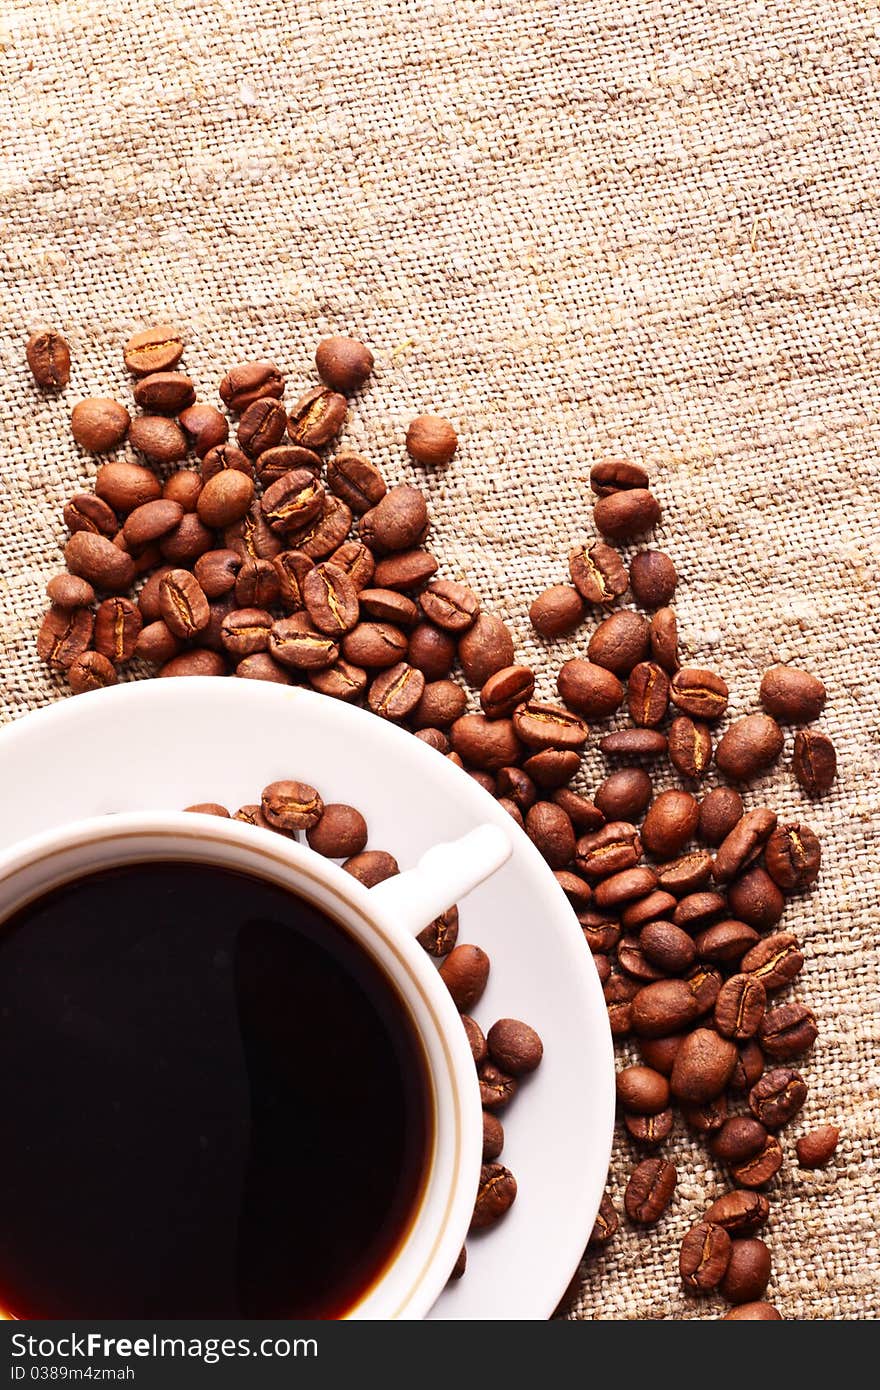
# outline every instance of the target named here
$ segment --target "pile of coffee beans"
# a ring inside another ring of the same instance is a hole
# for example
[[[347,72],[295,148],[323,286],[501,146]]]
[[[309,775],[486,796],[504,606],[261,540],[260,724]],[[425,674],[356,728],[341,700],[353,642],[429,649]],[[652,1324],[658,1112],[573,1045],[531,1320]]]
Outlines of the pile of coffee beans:
[[[783,1152],[778,1132],[802,1107],[807,1086],[788,1064],[811,1047],[818,1025],[804,1003],[774,997],[790,986],[804,964],[799,942],[780,926],[787,896],[807,889],[819,873],[820,843],[806,824],[784,823],[767,807],[745,808],[740,790],[777,763],[785,748],[784,725],[795,725],[791,767],[803,791],[812,798],[828,791],[837,772],[834,744],[813,726],[825,704],[825,687],[814,674],[780,664],[763,673],[757,710],[716,731],[728,712],[729,688],[721,672],[682,664],[673,601],[678,579],[673,559],[656,549],[638,549],[627,565],[618,547],[640,541],[661,518],[645,469],[629,460],[605,459],[590,470],[597,538],[577,543],[568,554],[568,575],[539,595],[529,611],[534,630],[546,640],[573,633],[591,615],[597,619],[580,655],[561,664],[554,694],[537,690],[533,670],[517,661],[511,632],[466,583],[446,577],[426,542],[430,526],[425,496],[410,483],[389,487],[371,460],[340,448],[325,460],[347,416],[349,396],[367,382],[374,362],[368,347],[350,338],[327,338],[315,352],[318,377],[287,409],[285,375],[269,360],[234,365],[219,383],[222,408],[196,399],[195,384],[179,370],[185,342],[175,329],[162,326],[134,334],[123,351],[140,415],[114,399],[81,400],[71,413],[74,438],[87,452],[110,452],[127,440],[141,461],[111,459],[65,508],[67,573],[54,577],[38,645],[41,656],[79,692],[113,683],[124,663],[150,663],[160,676],[225,674],[310,687],[396,722],[460,766],[501,803],[546,859],[577,916],[604,986],[611,1027],[621,1046],[620,1111],[629,1142],[652,1155],[638,1162],[624,1196],[624,1211],[637,1227],[657,1220],[674,1197],[676,1170],[655,1152],[675,1126],[674,1107],[730,1173],[732,1208],[744,1201],[752,1215],[741,1225],[710,1209],[682,1252],[682,1279],[693,1293],[721,1289],[739,1318],[779,1316],[759,1300],[770,1270],[755,1232]],[[412,458],[433,468],[449,465],[458,442],[450,422],[425,414],[411,423],[405,443]],[[70,355],[60,334],[47,331],[28,343],[27,358],[39,386],[58,391],[69,382]],[[590,796],[573,787],[592,725],[623,715],[628,723],[598,737],[610,772]],[[487,965],[478,949],[453,942],[441,970],[466,1015],[469,985]],[[496,1104],[514,1073],[476,1039],[486,1096]],[[798,1141],[804,1167],[830,1161],[838,1136],[827,1126]],[[509,1205],[516,1184],[490,1163],[485,1177],[487,1213]],[[619,1217],[606,1196],[590,1244],[593,1249],[613,1237]],[[363,849],[348,856],[368,875],[394,870],[392,857]],[[655,793],[653,770],[669,766],[681,785]],[[713,764],[726,783],[698,794]],[[257,806],[255,822],[273,824],[271,810]]]
[[[490,974],[490,957],[479,946],[459,943],[459,910],[454,904],[425,928],[416,939],[425,951],[440,964],[438,972],[459,1011],[477,1071],[483,1114],[483,1163],[470,1230],[482,1230],[494,1225],[510,1209],[518,1193],[514,1173],[498,1162],[506,1139],[499,1113],[513,1100],[523,1078],[537,1069],[543,1057],[543,1045],[537,1032],[524,1022],[510,1018],[498,1019],[485,1034],[470,1012],[481,1000]],[[259,802],[240,807],[231,818],[296,839],[302,837],[315,852],[340,862],[342,868],[369,889],[401,872],[395,857],[385,850],[368,849],[369,831],[365,817],[355,807],[341,803],[325,803],[315,787],[296,779],[283,779],[264,788]],[[220,803],[204,802],[184,808],[190,812],[230,818],[230,811]],[[466,1269],[466,1249],[462,1250],[451,1277],[460,1278]]]

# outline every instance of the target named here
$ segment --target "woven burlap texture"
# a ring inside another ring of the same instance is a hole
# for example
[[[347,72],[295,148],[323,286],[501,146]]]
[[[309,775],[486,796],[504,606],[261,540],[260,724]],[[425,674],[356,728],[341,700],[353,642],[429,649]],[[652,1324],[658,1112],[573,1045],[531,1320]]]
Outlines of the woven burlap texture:
[[[657,539],[679,567],[677,607],[686,655],[728,675],[734,715],[755,709],[761,670],[777,659],[801,663],[824,677],[841,770],[833,794],[809,806],[789,774],[791,735],[779,770],[747,795],[813,825],[824,839],[824,877],[785,918],[806,944],[808,964],[796,990],[821,1016],[820,1042],[803,1068],[811,1090],[806,1112],[786,1135],[787,1168],[774,1189],[772,1296],[788,1318],[877,1316],[878,928],[877,478],[880,449],[878,10],[869,4],[782,0],[644,5],[623,0],[300,0],[294,8],[268,1],[0,0],[0,604],[3,718],[9,720],[65,694],[36,661],[35,636],[47,579],[59,568],[64,498],[93,479],[97,461],[79,453],[66,430],[71,404],[89,393],[131,398],[119,347],[137,326],[170,319],[187,335],[186,366],[208,400],[231,362],[273,356],[296,389],[312,383],[314,342],[329,331],[353,332],[374,345],[378,371],[352,410],[344,441],[374,457],[393,481],[415,476],[428,490],[443,573],[466,579],[509,624],[549,696],[562,658],[583,652],[595,615],[569,641],[545,648],[528,627],[527,606],[547,583],[565,580],[568,544],[593,532],[587,474],[597,457],[625,454],[647,464],[664,511]],[[724,1180],[702,1146],[681,1134],[669,1148],[680,1169],[675,1204],[656,1230],[623,1229],[605,1256],[589,1260],[569,1315],[586,1319],[716,1316],[722,1305],[685,1300],[677,1279],[677,1242]],[[407,421],[426,408],[449,415],[462,439],[453,466],[435,475],[411,469],[402,446]],[[75,365],[62,399],[37,393],[23,361],[27,333],[50,323],[68,336]],[[804,1173],[793,1159],[794,1136],[825,1120],[841,1125],[842,1147],[827,1172]],[[632,1152],[620,1137],[610,1182],[619,1206]],[[586,758],[586,787],[603,775],[595,741]]]

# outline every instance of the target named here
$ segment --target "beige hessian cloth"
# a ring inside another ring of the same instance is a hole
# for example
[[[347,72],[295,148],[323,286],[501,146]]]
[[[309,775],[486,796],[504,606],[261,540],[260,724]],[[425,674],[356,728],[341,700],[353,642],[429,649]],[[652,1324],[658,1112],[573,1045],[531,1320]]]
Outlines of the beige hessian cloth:
[[[630,455],[648,465],[665,512],[657,539],[679,567],[678,617],[688,658],[717,665],[731,680],[735,715],[755,708],[760,672],[776,658],[802,663],[825,678],[831,699],[823,721],[840,751],[840,777],[832,795],[809,807],[784,765],[749,797],[808,820],[824,838],[822,884],[785,918],[807,943],[808,965],[797,989],[822,1018],[820,1041],[805,1067],[810,1102],[785,1142],[815,1122],[838,1122],[844,1141],[831,1169],[812,1175],[788,1164],[771,1230],[774,1299],[789,1318],[863,1318],[880,1312],[877,1204],[878,1061],[878,612],[876,602],[880,436],[880,248],[877,0],[747,0],[742,4],[616,0],[297,0],[160,0],[0,0],[0,606],[3,716],[10,720],[64,693],[37,663],[34,638],[46,581],[59,566],[63,499],[95,474],[65,431],[71,403],[87,394],[131,395],[119,348],[133,328],[170,318],[189,338],[185,365],[210,400],[226,364],[255,355],[275,357],[296,387],[312,383],[314,342],[329,331],[353,331],[376,347],[377,377],[353,410],[345,437],[398,480],[413,475],[401,447],[407,421],[427,407],[451,416],[462,437],[455,465],[425,482],[446,575],[465,577],[512,626],[547,695],[561,659],[584,650],[591,625],[548,652],[534,639],[524,614],[541,587],[565,578],[568,543],[592,534],[588,466],[604,454]],[[586,1270],[575,1317],[714,1316],[721,1304],[691,1304],[678,1290],[677,1243],[722,1179],[700,1144],[678,1137],[679,1193],[662,1226],[646,1234],[629,1228]],[[27,332],[50,323],[69,336],[75,364],[64,399],[40,398],[23,363]],[[611,1181],[618,1201],[631,1157],[622,1138]],[[585,785],[596,786],[603,760],[591,749]]]

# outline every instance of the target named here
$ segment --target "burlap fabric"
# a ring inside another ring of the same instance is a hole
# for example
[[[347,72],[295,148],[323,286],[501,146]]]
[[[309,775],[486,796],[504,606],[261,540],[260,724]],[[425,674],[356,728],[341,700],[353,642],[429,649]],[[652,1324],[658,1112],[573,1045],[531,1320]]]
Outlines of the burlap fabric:
[[[831,699],[823,723],[838,744],[841,772],[833,794],[809,807],[784,765],[748,796],[812,823],[824,838],[822,883],[788,912],[810,955],[798,991],[822,1016],[821,1040],[805,1067],[811,1099],[787,1141],[814,1122],[839,1122],[844,1143],[828,1172],[807,1175],[789,1161],[771,1227],[774,1299],[789,1318],[857,1318],[877,1315],[878,930],[877,459],[880,452],[878,27],[875,7],[796,0],[729,6],[685,0],[649,7],[612,0],[408,0],[302,0],[294,7],[263,0],[0,1],[0,257],[0,587],[3,716],[9,720],[64,693],[36,662],[35,635],[46,579],[59,567],[63,498],[93,477],[96,462],[79,454],[65,430],[71,404],[86,394],[130,395],[119,346],[136,326],[168,318],[186,331],[186,365],[209,400],[227,363],[272,355],[296,385],[311,383],[314,341],[331,330],[362,334],[377,350],[376,380],[354,407],[345,437],[397,480],[413,475],[401,445],[408,419],[428,407],[451,416],[462,444],[446,473],[424,476],[445,574],[466,578],[509,623],[548,695],[561,658],[582,651],[593,623],[549,651],[529,631],[526,608],[544,585],[565,578],[568,543],[593,533],[587,473],[596,457],[623,453],[647,463],[665,512],[658,538],[682,576],[676,605],[687,655],[727,673],[736,714],[754,709],[761,670],[777,658],[802,663],[825,678]],[[702,1148],[685,1135],[671,1145],[680,1170],[675,1205],[656,1231],[623,1230],[606,1255],[587,1265],[572,1317],[693,1317],[721,1310],[683,1299],[676,1274],[677,1242],[723,1179]],[[24,338],[47,323],[67,334],[75,360],[64,399],[41,398],[24,367]],[[618,1200],[632,1156],[621,1139],[611,1181]],[[603,760],[590,751],[585,784],[596,785]]]

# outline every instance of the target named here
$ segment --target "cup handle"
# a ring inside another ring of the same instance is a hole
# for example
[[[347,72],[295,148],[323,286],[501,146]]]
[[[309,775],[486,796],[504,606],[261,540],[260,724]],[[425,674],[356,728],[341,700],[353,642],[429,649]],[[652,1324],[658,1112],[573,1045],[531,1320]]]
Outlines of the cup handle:
[[[370,898],[404,930],[415,935],[503,865],[513,852],[510,838],[500,826],[486,823],[456,840],[434,846],[423,855],[414,868],[381,883],[370,890]]]

